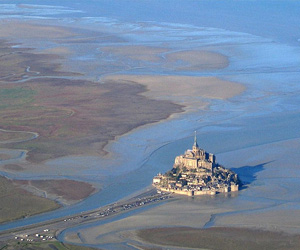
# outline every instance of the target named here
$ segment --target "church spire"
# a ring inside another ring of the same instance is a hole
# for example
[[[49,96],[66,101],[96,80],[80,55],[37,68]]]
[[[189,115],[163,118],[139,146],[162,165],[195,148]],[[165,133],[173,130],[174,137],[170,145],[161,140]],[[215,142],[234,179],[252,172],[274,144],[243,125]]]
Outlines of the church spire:
[[[198,148],[197,139],[197,135],[195,130],[194,143],[193,147]]]

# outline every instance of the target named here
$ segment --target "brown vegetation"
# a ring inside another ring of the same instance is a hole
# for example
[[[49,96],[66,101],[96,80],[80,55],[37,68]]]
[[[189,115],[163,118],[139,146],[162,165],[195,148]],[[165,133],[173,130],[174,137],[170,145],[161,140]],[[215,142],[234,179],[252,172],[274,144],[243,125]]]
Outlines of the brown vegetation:
[[[28,79],[29,77],[46,76],[62,76],[79,75],[72,73],[68,72],[68,73],[62,71],[60,64],[54,61],[60,58],[58,55],[50,54],[41,54],[33,53],[33,49],[29,49],[14,47],[12,47],[13,44],[8,43],[4,41],[0,41],[0,83],[14,82]],[[2,27],[0,24],[0,28]]]
[[[140,84],[120,84],[116,82],[108,82],[100,84],[89,81],[61,78],[62,73],[57,71],[60,66],[52,62],[52,55],[37,55],[27,51],[11,48],[6,43],[2,43],[2,53],[10,63],[4,67],[9,71],[0,70],[0,77],[2,85],[0,81],[0,116],[2,129],[36,132],[40,135],[37,139],[20,143],[2,144],[1,147],[29,150],[29,160],[36,162],[68,155],[90,154],[91,155],[104,154],[103,149],[107,142],[141,125],[156,122],[166,118],[172,113],[182,111],[181,106],[165,101],[152,100],[140,95],[147,89]],[[14,82],[23,78],[28,74],[26,67],[39,72],[34,78],[20,83]],[[52,77],[42,78],[43,74],[48,76],[53,74],[61,76],[57,78]],[[11,82],[8,86],[7,81]]]

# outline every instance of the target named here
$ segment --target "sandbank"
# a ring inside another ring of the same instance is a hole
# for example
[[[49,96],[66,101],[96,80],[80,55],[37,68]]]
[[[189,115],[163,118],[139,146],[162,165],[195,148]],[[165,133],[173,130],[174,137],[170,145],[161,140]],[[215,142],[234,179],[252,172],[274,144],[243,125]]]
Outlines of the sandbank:
[[[155,63],[161,67],[161,68],[174,70],[179,71],[199,71],[216,70],[225,68],[229,65],[229,61],[227,57],[219,53],[208,51],[204,49],[200,50],[195,49],[178,51],[175,49],[164,47],[143,46],[135,45],[123,45],[125,46],[120,46],[100,47],[100,50],[104,52],[119,58],[120,61],[126,62],[130,65],[127,61],[128,59],[135,60],[139,61],[140,65],[138,63],[136,67],[140,66],[155,67],[155,64],[146,64],[149,63]]]
[[[185,248],[218,249],[222,250],[231,249],[299,249],[300,245],[300,235],[294,235],[283,233],[258,230],[252,230],[248,229],[219,227],[206,229],[198,229],[186,227],[179,227],[175,228],[164,228],[146,229],[138,231],[137,235],[142,241],[158,245],[183,247]]]
[[[36,24],[38,22],[26,21],[10,20],[0,19],[0,38],[5,39],[13,40],[18,39],[46,39],[50,38],[53,39],[70,37],[76,34],[69,29],[60,26]]]
[[[229,61],[227,57],[219,53],[212,52],[203,50],[187,50],[185,51],[180,51],[166,54],[166,60],[170,63],[177,63],[179,66],[176,67],[177,70],[182,71],[196,71],[213,70],[226,68],[229,64]]]
[[[242,93],[245,89],[244,85],[234,82],[227,81],[214,77],[203,77],[181,76],[163,76],[141,75],[112,75],[101,79],[105,82],[110,81],[121,83],[137,83],[146,86],[148,91],[142,94],[150,98],[161,100],[168,100],[186,106],[189,111],[189,109],[196,110],[205,108],[209,102],[208,99],[227,99],[233,97]]]

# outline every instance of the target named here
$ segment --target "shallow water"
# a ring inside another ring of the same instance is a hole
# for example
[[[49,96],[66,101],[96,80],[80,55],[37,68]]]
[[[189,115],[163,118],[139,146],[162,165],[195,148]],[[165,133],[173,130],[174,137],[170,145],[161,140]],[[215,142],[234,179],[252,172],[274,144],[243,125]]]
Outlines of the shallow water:
[[[4,19],[7,15],[22,18],[25,16],[32,18],[57,17],[86,17],[102,19],[109,18],[117,19],[123,22],[151,21],[175,23],[179,25],[184,24],[190,24],[202,27],[211,27],[247,33],[272,39],[281,43],[285,43],[299,46],[300,32],[297,25],[300,21],[299,11],[300,7],[299,1],[287,0],[264,0],[260,1],[246,0],[240,1],[230,0],[226,1],[212,0],[203,0],[199,1],[187,0],[183,2],[180,0],[167,0],[163,1],[155,0],[150,1],[146,0],[116,0],[112,1],[106,0],[87,1],[81,0],[67,0],[63,1],[44,0],[42,4],[48,7],[41,7],[41,0],[28,0],[24,1],[18,0],[2,0],[1,4],[7,4],[0,13],[5,14]],[[30,4],[35,5],[35,8],[19,8],[14,4]]]

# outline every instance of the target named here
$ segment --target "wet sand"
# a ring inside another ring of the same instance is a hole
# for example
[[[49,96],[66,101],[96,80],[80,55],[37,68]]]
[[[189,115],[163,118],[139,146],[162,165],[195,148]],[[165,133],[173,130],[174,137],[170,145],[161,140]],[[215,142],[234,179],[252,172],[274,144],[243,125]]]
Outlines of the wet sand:
[[[69,29],[61,27],[48,25],[39,24],[35,22],[29,21],[7,20],[0,20],[0,38],[3,39],[13,40],[22,39],[30,39],[28,40],[37,39],[56,39],[61,38],[74,37],[76,33],[73,32]]]
[[[300,235],[291,235],[284,233],[273,232],[267,231],[236,228],[216,227],[217,228],[201,229],[189,228],[185,227],[181,228],[161,228],[140,230],[137,235],[142,241],[156,245],[153,247],[166,246],[174,246],[187,248],[208,249],[250,249],[299,249],[300,245]]]
[[[123,57],[141,61],[158,62],[161,60],[161,54],[166,52],[169,50],[165,48],[154,47],[148,46],[123,46],[121,47],[115,46],[113,47],[101,47],[101,51],[103,51],[107,53],[114,54],[117,56],[123,56]]]
[[[243,85],[235,82],[225,81],[215,77],[201,77],[179,76],[164,76],[142,75],[112,75],[104,78],[103,81],[110,81],[128,83],[137,83],[146,86],[148,91],[142,94],[150,98],[161,100],[167,100],[184,105],[186,110],[193,111],[204,109],[210,103],[209,99],[219,99],[223,100],[231,98],[242,93],[246,89]]]
[[[181,51],[167,54],[166,59],[171,62],[179,62],[183,65],[182,66],[178,66],[177,70],[186,71],[200,71],[221,69],[225,68],[229,66],[229,61],[227,57],[219,53],[212,52],[203,50],[202,51],[192,50],[187,50],[185,51]]]
[[[119,60],[126,60],[131,59],[139,61],[141,63],[156,63],[160,64],[162,68],[167,68],[178,71],[200,71],[216,70],[225,68],[229,66],[229,61],[227,57],[219,53],[204,50],[205,48],[201,50],[183,50],[179,51],[164,47],[141,46],[135,45],[124,45],[126,46],[102,47],[101,46],[100,50],[113,56],[120,57]]]

